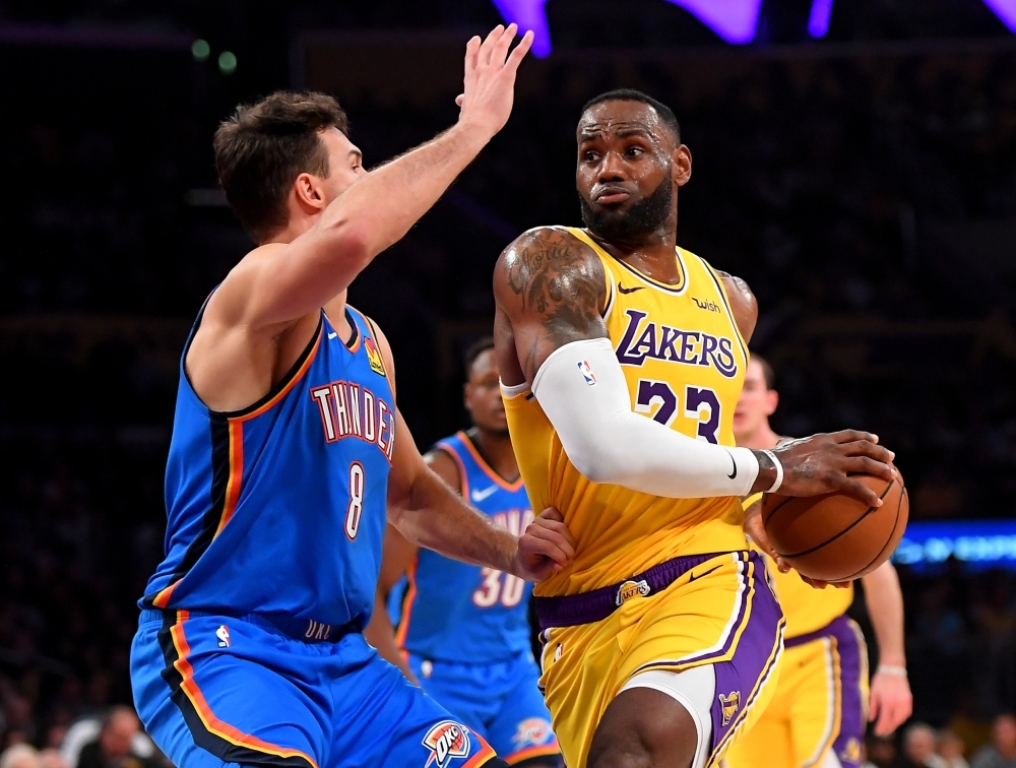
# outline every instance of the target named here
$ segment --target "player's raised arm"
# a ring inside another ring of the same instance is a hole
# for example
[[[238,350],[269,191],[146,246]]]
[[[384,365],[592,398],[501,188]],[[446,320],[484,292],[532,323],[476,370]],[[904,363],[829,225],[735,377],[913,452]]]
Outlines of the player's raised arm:
[[[591,248],[561,228],[539,228],[523,234],[503,252],[495,268],[494,287],[496,301],[495,340],[502,381],[510,388],[527,382],[558,434],[571,462],[591,481],[615,484],[658,496],[685,498],[739,495],[776,489],[788,495],[814,495],[835,491],[847,492],[871,504],[879,505],[877,495],[847,475],[857,473],[888,475],[891,453],[874,444],[874,436],[853,431],[812,437],[810,444],[793,450],[763,451],[727,447],[697,441],[633,411],[627,382],[601,317],[606,301],[606,280],[601,262]],[[744,313],[746,324],[754,325],[753,309]]]
[[[461,110],[457,124],[436,138],[365,175],[350,188],[328,204],[312,227],[285,245],[267,244],[271,257],[257,260],[238,281],[243,284],[232,292],[229,279],[222,285],[219,311],[236,323],[255,328],[290,322],[318,309],[342,291],[376,255],[398,241],[433,204],[495,134],[505,125],[511,111],[516,70],[531,44],[531,32],[508,54],[517,28],[513,24],[506,30],[499,25],[483,42],[476,36],[467,45],[463,94],[459,98]],[[311,208],[322,205],[324,196],[298,179],[293,192],[299,205]],[[359,151],[350,144],[346,149],[350,162],[359,163]],[[334,161],[345,162],[346,157],[334,157]]]

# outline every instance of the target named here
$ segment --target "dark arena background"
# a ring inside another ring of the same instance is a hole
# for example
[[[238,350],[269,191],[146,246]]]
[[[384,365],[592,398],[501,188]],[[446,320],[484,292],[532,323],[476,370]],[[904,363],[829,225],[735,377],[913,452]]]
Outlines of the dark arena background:
[[[906,603],[907,650],[916,721],[960,734],[969,756],[990,739],[991,718],[1016,706],[1016,33],[1016,3],[1011,0],[617,0],[261,1],[0,0],[0,416],[0,751],[26,741],[41,750],[46,768],[92,768],[78,755],[112,707],[131,703],[128,658],[144,583],[162,557],[165,520],[162,486],[182,344],[203,298],[251,246],[216,187],[211,135],[237,104],[285,87],[322,90],[339,98],[370,168],[454,123],[465,40],[507,18],[538,28],[537,51],[522,64],[510,123],[426,217],[355,282],[350,300],[385,328],[399,365],[399,403],[421,448],[464,425],[461,352],[492,325],[491,268],[504,245],[529,226],[580,222],[574,183],[574,127],[587,98],[614,87],[642,88],[674,108],[695,161],[693,181],[681,192],[680,244],[749,282],[762,309],[753,347],[773,363],[782,400],[773,425],[783,435],[860,426],[896,450],[911,493],[911,529],[896,555]],[[910,764],[899,735],[869,752],[880,768]],[[861,597],[850,612],[869,631]]]

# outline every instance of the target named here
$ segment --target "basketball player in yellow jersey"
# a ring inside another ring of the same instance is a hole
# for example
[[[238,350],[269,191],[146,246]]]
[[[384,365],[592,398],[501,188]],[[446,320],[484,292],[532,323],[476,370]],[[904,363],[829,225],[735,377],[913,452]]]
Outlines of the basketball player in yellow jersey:
[[[578,127],[577,185],[585,228],[543,227],[524,233],[502,253],[495,271],[495,342],[511,438],[532,504],[559,508],[576,540],[576,560],[535,591],[544,643],[542,685],[569,768],[646,766],[685,768],[711,766],[764,703],[782,642],[783,620],[759,555],[748,553],[740,498],[758,490],[802,496],[842,490],[872,505],[879,501],[846,473],[865,471],[890,479],[892,453],[877,445],[875,435],[851,431],[815,436],[769,452],[733,447],[732,419],[747,364],[746,342],[756,324],[757,306],[748,286],[677,246],[677,190],[691,178],[691,153],[680,141],[678,121],[666,106],[638,91],[615,91],[593,99],[584,109]],[[748,525],[761,531],[757,515]]]
[[[765,755],[765,765],[771,768],[860,768],[866,719],[876,720],[875,734],[888,735],[911,715],[912,699],[906,675],[903,629],[903,600],[895,569],[889,561],[862,579],[866,604],[878,642],[879,665],[871,681],[869,696],[867,655],[864,639],[857,625],[845,615],[853,599],[853,588],[819,590],[807,585],[797,573],[769,569],[786,619],[785,653],[779,661],[774,696],[752,728],[732,746],[725,761],[728,768],[753,768],[759,765],[759,755]],[[778,402],[771,366],[758,355],[752,355],[734,418],[734,433],[739,446],[761,449],[777,447],[781,439],[768,424]],[[744,503],[749,506],[759,500],[751,496]]]

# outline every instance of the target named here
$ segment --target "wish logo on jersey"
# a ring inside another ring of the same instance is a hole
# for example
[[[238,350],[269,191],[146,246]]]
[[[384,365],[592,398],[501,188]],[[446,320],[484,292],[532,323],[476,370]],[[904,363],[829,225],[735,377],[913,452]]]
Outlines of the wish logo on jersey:
[[[624,365],[642,366],[647,358],[688,365],[714,367],[724,378],[733,378],[738,370],[733,350],[733,342],[730,338],[714,336],[700,331],[687,331],[651,321],[644,323],[649,313],[629,308],[625,313],[628,319],[628,324],[616,351],[619,362]]]
[[[512,738],[512,744],[517,752],[529,747],[541,746],[550,742],[554,737],[550,721],[540,718],[529,718],[522,721],[518,724],[516,733]]]
[[[422,741],[423,745],[431,750],[431,754],[425,764],[425,768],[434,763],[440,768],[446,768],[454,758],[464,758],[468,756],[470,751],[470,741],[467,729],[462,725],[453,721],[442,721],[431,728]]]

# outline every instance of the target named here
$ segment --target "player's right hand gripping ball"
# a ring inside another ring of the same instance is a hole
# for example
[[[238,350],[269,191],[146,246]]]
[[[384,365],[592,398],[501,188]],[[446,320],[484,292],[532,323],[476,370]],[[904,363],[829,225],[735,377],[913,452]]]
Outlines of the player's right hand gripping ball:
[[[770,542],[784,561],[803,575],[819,581],[842,582],[859,578],[879,567],[891,556],[902,537],[909,517],[909,498],[898,468],[895,477],[888,481],[868,475],[857,477],[883,499],[882,507],[869,507],[862,502],[840,493],[808,497],[788,497],[775,493],[766,495],[763,500],[762,517]]]

